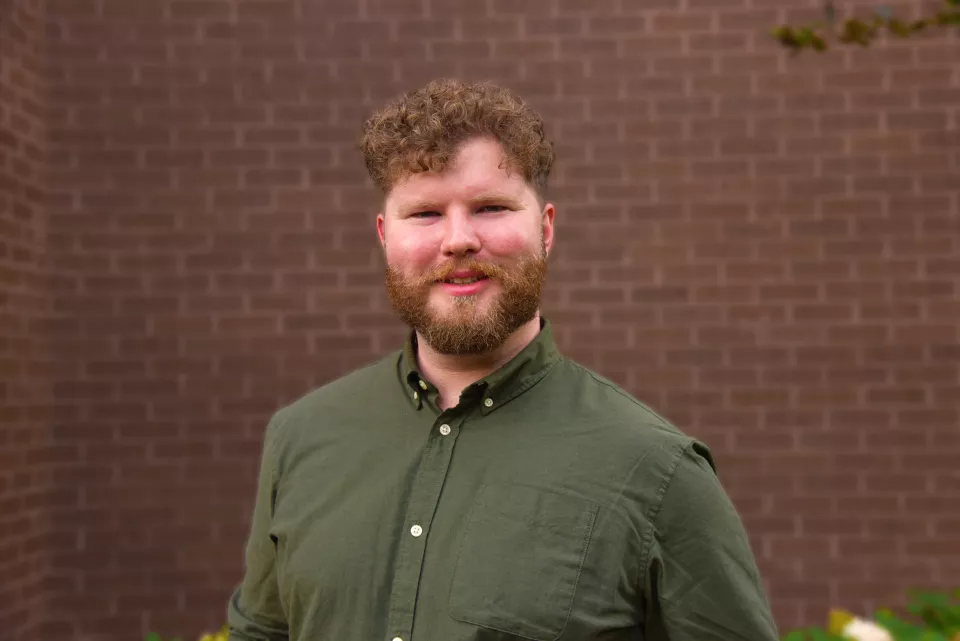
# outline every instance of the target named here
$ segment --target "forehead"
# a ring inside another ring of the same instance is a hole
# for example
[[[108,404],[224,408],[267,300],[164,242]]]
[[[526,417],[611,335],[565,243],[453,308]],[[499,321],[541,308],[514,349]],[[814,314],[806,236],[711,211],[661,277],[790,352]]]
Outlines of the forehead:
[[[392,189],[387,199],[388,209],[400,209],[420,203],[434,202],[438,204],[461,201],[465,202],[495,194],[522,200],[526,198],[530,190],[519,171],[508,171],[505,157],[498,143],[487,139],[478,139],[467,143],[461,148],[442,173],[425,172],[412,175],[401,181]]]

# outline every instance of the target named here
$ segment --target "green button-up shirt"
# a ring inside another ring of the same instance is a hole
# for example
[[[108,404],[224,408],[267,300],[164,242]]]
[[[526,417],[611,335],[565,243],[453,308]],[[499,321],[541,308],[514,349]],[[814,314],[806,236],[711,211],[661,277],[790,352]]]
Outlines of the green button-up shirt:
[[[227,613],[232,641],[486,641],[525,640],[776,641],[778,634],[742,522],[719,482],[709,450],[614,384],[559,354],[548,321],[542,321],[539,336],[504,367],[465,389],[457,406],[439,411],[436,388],[418,372],[413,338],[403,349],[308,394],[275,413],[266,430],[259,483],[245,557],[245,575],[229,601]]]

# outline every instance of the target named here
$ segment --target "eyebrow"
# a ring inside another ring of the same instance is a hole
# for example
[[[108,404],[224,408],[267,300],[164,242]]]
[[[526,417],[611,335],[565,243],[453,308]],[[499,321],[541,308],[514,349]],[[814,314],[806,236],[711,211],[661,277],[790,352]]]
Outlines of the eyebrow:
[[[506,203],[518,206],[522,205],[521,199],[515,196],[504,193],[495,192],[489,193],[481,194],[473,199],[473,202],[478,203],[488,204],[496,202],[499,203]]]
[[[487,205],[495,203],[500,203],[518,208],[522,206],[522,200],[515,196],[504,193],[496,192],[490,193],[481,193],[470,200],[475,205]],[[421,200],[402,205],[398,210],[405,213],[421,211],[434,211],[442,208],[435,201],[425,200]]]

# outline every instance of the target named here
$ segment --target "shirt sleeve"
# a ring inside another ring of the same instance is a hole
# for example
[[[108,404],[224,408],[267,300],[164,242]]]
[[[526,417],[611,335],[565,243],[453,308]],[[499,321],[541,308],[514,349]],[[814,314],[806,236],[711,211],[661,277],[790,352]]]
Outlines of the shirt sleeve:
[[[750,544],[740,517],[718,478],[710,452],[704,445],[695,441],[682,449],[672,473],[662,488],[659,508],[652,516],[653,532],[645,565],[646,623],[646,638],[652,641],[779,641],[778,632]]]
[[[286,617],[280,598],[276,568],[276,548],[269,534],[276,496],[277,476],[275,458],[279,427],[276,414],[265,432],[251,524],[244,556],[244,576],[230,597],[227,609],[228,641],[289,641],[289,631]]]

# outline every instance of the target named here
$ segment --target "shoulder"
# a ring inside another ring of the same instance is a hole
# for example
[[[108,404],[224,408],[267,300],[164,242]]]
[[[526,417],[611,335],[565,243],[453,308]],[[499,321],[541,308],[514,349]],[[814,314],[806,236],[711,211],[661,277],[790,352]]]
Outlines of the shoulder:
[[[672,432],[679,432],[668,420],[644,402],[615,382],[571,359],[565,358],[562,363],[570,369],[572,374],[583,388],[590,391],[592,395],[612,405],[612,409],[662,427]]]
[[[289,440],[291,432],[296,432],[305,426],[314,424],[317,417],[329,417],[342,412],[346,408],[359,408],[368,407],[371,400],[382,397],[390,385],[398,385],[397,366],[401,353],[397,349],[361,367],[311,390],[276,410],[271,417],[267,430],[267,438],[275,440]]]
[[[682,450],[696,440],[651,406],[615,382],[571,359],[564,357],[561,362],[563,383],[567,388],[566,395],[578,405],[595,415],[604,423],[620,426],[627,434],[634,434],[657,442],[664,445],[673,445]]]

